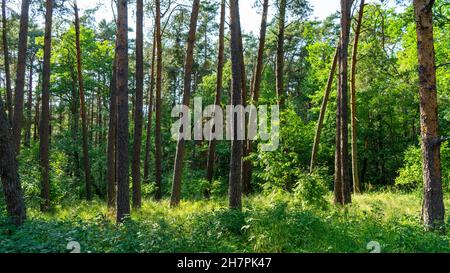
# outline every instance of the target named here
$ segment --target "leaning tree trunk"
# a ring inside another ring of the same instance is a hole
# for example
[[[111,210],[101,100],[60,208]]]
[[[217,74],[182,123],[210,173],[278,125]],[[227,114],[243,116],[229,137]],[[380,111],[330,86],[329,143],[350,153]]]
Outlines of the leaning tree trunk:
[[[161,96],[162,86],[162,46],[161,17],[160,0],[155,0],[155,6],[156,14],[155,18],[156,38],[156,49],[157,53],[156,64],[156,76],[156,91],[155,112],[156,116],[155,127],[155,176],[156,184],[155,199],[159,201],[162,197],[162,137],[161,133],[162,111],[162,100]]]
[[[92,200],[92,186],[90,174],[89,154],[88,145],[88,136],[87,121],[85,104],[84,87],[83,77],[82,70],[81,47],[80,42],[80,24],[79,20],[78,9],[76,1],[74,2],[75,20],[76,42],[77,72],[78,70],[78,83],[80,102],[80,110],[82,122],[83,148],[83,159],[85,176],[86,194],[86,198],[88,201]]]
[[[324,120],[328,103],[329,97],[333,83],[333,80],[335,76],[339,51],[338,48],[335,53],[333,61],[327,83],[324,96],[323,98],[320,112],[317,126],[314,140],[311,159],[310,166],[310,174],[314,171],[315,166],[319,149],[320,142],[323,125]]]
[[[42,112],[40,128],[40,155],[41,177],[41,196],[42,200],[41,207],[41,211],[48,211],[50,208],[50,180],[49,176],[50,172],[49,161],[49,138],[50,116],[49,109],[50,87],[50,74],[51,48],[52,38],[51,34],[52,28],[52,21],[53,5],[52,0],[46,0],[46,21],[45,26],[44,51],[42,93],[42,107],[41,105]]]
[[[117,100],[117,180],[118,187],[117,192],[117,221],[120,222],[124,220],[130,213],[129,186],[129,173],[128,144],[129,135],[128,130],[128,44],[128,27],[127,0],[120,0],[118,3],[118,22],[117,26],[118,30],[117,43]]]
[[[183,105],[189,107],[191,90],[192,72],[194,60],[194,49],[196,36],[197,22],[200,5],[200,0],[194,0],[192,8],[189,32],[188,37],[185,63],[184,72]],[[171,200],[170,207],[177,207],[179,204],[181,196],[181,182],[182,178],[183,164],[185,148],[185,140],[182,135],[180,127],[180,136],[178,140],[175,159],[173,180]],[[187,130],[184,127],[182,130]]]
[[[11,76],[9,58],[8,35],[8,31],[6,13],[6,0],[2,0],[2,35],[3,33],[2,40],[3,44],[4,62],[5,69],[6,91],[6,109],[8,112],[8,116],[10,121],[12,121],[13,110],[12,109],[12,97],[11,80]]]
[[[136,90],[135,97],[134,120],[134,139],[133,146],[132,169],[132,202],[133,208],[141,208],[141,175],[140,171],[141,163],[142,130],[143,124],[143,88],[144,84],[143,49],[143,0],[137,0],[136,3],[136,45]]]
[[[222,0],[221,5],[221,10],[219,32],[219,46],[217,68],[216,90],[215,99],[215,106],[220,107],[222,97],[223,81],[224,55],[224,45],[225,23],[225,15],[226,11],[225,0]],[[216,152],[216,138],[213,139],[210,137],[208,152],[207,165],[206,178],[211,186],[214,174],[214,167]],[[210,191],[209,189],[204,192],[206,198],[210,198]],[[216,127],[211,128],[211,136],[215,133]]]
[[[428,230],[433,230],[442,226],[444,219],[445,211],[443,199],[442,178],[441,172],[440,155],[441,138],[439,136],[438,107],[437,99],[436,78],[436,70],[433,34],[433,15],[432,8],[434,4],[435,0],[414,0],[413,4],[415,13],[418,44],[419,80],[420,110],[423,166],[424,194],[422,213],[422,219],[425,225]]]
[[[279,104],[280,106],[284,105],[286,95],[284,89],[284,47],[286,15],[286,10],[287,4],[286,0],[279,0],[278,24],[277,44],[276,71],[276,87]]]
[[[15,149],[16,155],[20,153],[21,136],[22,122],[23,117],[24,95],[25,76],[28,34],[29,10],[30,0],[22,0],[21,15],[20,20],[19,43],[17,64],[16,73],[16,79],[14,99],[14,104],[13,127],[13,135],[15,143]]]
[[[263,12],[261,22],[258,55],[256,65],[251,86],[251,103],[255,105],[258,104],[260,88],[262,77],[264,56],[266,33],[267,26],[268,6],[268,0],[264,0],[263,5]],[[247,186],[247,189],[244,188],[244,192],[248,193],[251,189],[252,169],[252,165],[250,161],[245,161],[244,164],[245,167],[243,173],[243,183],[244,187]],[[253,141],[249,139],[247,142],[247,156],[253,152]],[[250,121],[254,119],[252,111],[249,118]]]
[[[149,96],[148,101],[149,99],[148,112],[148,121],[146,135],[145,159],[144,162],[144,181],[148,181],[149,179],[150,152],[151,140],[152,119],[153,113],[153,98],[155,78],[155,71],[154,73],[155,66],[156,44],[156,37],[154,32],[153,38],[151,68],[150,75]]]
[[[364,12],[365,0],[361,0],[360,7],[355,34],[353,49],[352,57],[351,80],[351,124],[352,144],[351,148],[352,162],[352,174],[354,190],[355,193],[361,193],[358,164],[357,134],[357,123],[356,100],[356,75],[357,53]]]
[[[242,63],[241,59],[242,53],[242,49],[240,46],[239,40],[241,29],[240,23],[239,6],[238,0],[230,0],[230,20],[231,42],[232,79],[231,102],[231,107],[233,108],[242,104],[242,75],[241,71],[242,67]],[[230,172],[229,179],[229,207],[232,209],[236,209],[240,210],[242,207],[242,168],[243,146],[243,141],[238,139],[238,131],[243,130],[242,115],[241,116],[240,123],[238,123],[238,114],[233,114],[232,132],[233,132],[231,147]]]

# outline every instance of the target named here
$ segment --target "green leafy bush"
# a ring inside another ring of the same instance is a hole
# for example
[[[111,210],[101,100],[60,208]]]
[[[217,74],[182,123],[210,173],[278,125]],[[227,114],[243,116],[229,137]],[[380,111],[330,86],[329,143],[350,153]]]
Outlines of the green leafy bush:
[[[395,181],[395,183],[400,189],[409,191],[423,188],[422,163],[422,159],[421,148],[416,146],[410,146],[406,151],[404,157],[404,162],[403,167],[399,170],[399,174]],[[441,145],[441,160],[442,180],[445,188],[449,189],[450,183],[450,147],[446,144]]]

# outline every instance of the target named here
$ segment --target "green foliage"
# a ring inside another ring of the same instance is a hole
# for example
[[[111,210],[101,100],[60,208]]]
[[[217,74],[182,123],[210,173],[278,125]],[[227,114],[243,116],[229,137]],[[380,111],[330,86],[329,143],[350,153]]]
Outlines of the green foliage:
[[[422,163],[422,159],[421,148],[416,146],[410,146],[406,151],[404,157],[404,163],[403,167],[399,171],[399,175],[395,181],[396,185],[401,189],[406,190],[415,190],[423,188]],[[450,147],[446,144],[441,145],[441,161],[442,181],[444,185],[444,190],[449,190],[450,182]]]
[[[224,253],[270,252],[298,253],[313,252],[354,252],[367,253],[366,245],[372,241],[380,242],[382,253],[417,252],[450,252],[450,233],[443,235],[425,232],[419,221],[420,198],[415,195],[385,193],[367,194],[363,196],[356,196],[353,204],[344,210],[338,208],[324,211],[320,210],[311,210],[299,207],[293,194],[279,193],[275,194],[255,196],[244,200],[244,207],[242,212],[226,209],[227,200],[215,199],[208,201],[183,201],[179,209],[169,209],[168,201],[156,202],[145,201],[141,210],[133,213],[132,218],[122,224],[115,225],[109,218],[106,205],[100,201],[86,202],[76,202],[57,209],[52,214],[42,214],[33,207],[29,208],[29,219],[22,228],[18,228],[8,225],[4,213],[0,215],[0,253],[20,252],[41,253],[56,252],[60,253],[69,252],[66,248],[68,242],[75,241],[80,243],[82,253],[90,252],[97,253],[154,253],[167,252],[171,253],[202,252]],[[450,205],[448,197],[445,205]]]
[[[328,205],[326,198],[329,191],[327,183],[328,183],[324,176],[316,173],[311,174],[300,174],[300,177],[294,190],[295,196],[298,201],[303,208],[313,208],[326,209]]]
[[[314,131],[312,123],[305,124],[299,115],[290,108],[282,112],[280,118],[280,146],[276,151],[270,152],[261,151],[259,145],[258,150],[251,158],[256,165],[257,169],[255,175],[261,179],[266,188],[280,188],[285,190],[292,191],[297,182],[301,180],[302,174],[307,168],[309,163],[309,159],[303,155],[310,154]]]
[[[79,192],[79,182],[75,177],[67,175],[67,167],[70,166],[68,156],[61,150],[52,148],[50,152],[50,186],[51,190],[50,193],[53,206],[61,204],[64,201],[69,202],[78,198],[78,195],[73,193]],[[33,141],[30,148],[23,150],[19,158],[19,165],[21,177],[21,181],[28,204],[35,205],[40,203],[40,183],[41,171],[38,158],[39,156],[39,143]]]

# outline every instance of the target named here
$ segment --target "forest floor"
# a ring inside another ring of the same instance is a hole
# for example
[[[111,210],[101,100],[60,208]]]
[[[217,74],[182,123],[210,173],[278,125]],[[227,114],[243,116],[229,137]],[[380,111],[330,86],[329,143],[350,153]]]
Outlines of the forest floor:
[[[308,209],[302,208],[301,202],[288,194],[278,194],[253,196],[244,200],[243,212],[228,211],[226,199],[183,201],[178,209],[169,209],[168,200],[158,203],[146,200],[141,211],[133,211],[131,220],[119,225],[114,224],[103,202],[95,201],[91,203],[81,202],[57,207],[52,213],[42,214],[35,208],[28,208],[29,221],[19,229],[6,225],[5,215],[0,216],[0,252],[68,252],[67,247],[68,242],[73,241],[79,242],[82,252],[104,253],[145,252],[292,252],[298,253],[311,252],[357,252],[368,253],[368,243],[380,244],[381,252],[450,252],[450,217],[446,219],[447,233],[426,233],[420,223],[420,211],[421,201],[420,194],[387,193],[370,193],[354,197],[353,204],[344,209],[331,206],[326,210]],[[446,208],[450,207],[450,196],[446,196]]]

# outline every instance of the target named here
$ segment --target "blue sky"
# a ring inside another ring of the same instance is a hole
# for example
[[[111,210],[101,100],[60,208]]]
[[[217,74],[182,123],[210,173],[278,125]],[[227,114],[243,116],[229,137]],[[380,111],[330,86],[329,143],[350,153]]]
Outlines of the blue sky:
[[[241,21],[243,30],[246,32],[251,32],[258,33],[260,24],[260,15],[258,10],[252,7],[255,0],[241,0],[240,3]],[[310,0],[311,5],[314,7],[314,12],[311,18],[317,17],[318,19],[322,19],[333,13],[339,9],[340,1],[338,0]],[[102,8],[98,13],[97,20],[106,19],[110,20],[112,16],[110,8],[109,1],[104,1],[96,0],[98,1],[86,0],[78,0],[78,4],[81,10],[94,7],[98,2],[103,3],[107,2],[109,4]],[[135,18],[131,18],[132,20]]]
[[[250,32],[259,33],[260,22],[261,18],[260,11],[258,8],[253,8],[253,4],[256,0],[241,0],[240,2],[241,22],[244,32]],[[313,13],[310,18],[323,19],[339,10],[340,8],[340,0],[308,0],[313,8]],[[104,5],[98,12],[96,17],[97,21],[104,19],[111,20],[112,16],[110,0],[78,0],[78,4],[82,12],[85,8],[94,8],[98,2]],[[152,18],[146,17],[145,28],[151,27],[152,22]],[[134,16],[130,11],[130,25],[135,25]],[[270,7],[269,12],[269,20],[272,18],[274,10]],[[380,2],[380,0],[368,0],[365,2],[369,3]],[[388,0],[388,5],[393,6],[393,0]],[[133,33],[130,33],[130,37],[133,37]],[[269,1],[273,4],[274,0]],[[185,0],[189,2],[191,0]]]

